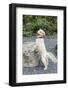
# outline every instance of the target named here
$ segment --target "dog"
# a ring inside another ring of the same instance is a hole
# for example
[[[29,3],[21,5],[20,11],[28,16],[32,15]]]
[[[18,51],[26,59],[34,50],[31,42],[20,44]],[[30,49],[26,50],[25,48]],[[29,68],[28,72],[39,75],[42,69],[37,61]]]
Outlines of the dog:
[[[40,29],[37,31],[37,34],[36,45],[35,49],[40,55],[41,56],[41,60],[45,67],[44,66],[44,70],[47,70],[48,66],[48,59],[52,60],[52,62],[56,63],[57,61],[56,57],[50,52],[47,51],[46,48],[44,41],[44,37],[46,36],[46,32],[45,34],[44,30]]]

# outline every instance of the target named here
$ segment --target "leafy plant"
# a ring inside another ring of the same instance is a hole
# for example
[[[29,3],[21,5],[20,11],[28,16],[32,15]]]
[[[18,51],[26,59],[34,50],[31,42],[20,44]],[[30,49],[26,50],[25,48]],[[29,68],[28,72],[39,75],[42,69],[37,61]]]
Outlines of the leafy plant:
[[[23,35],[28,37],[29,36],[35,35],[37,31],[41,28],[48,34],[46,35],[54,35],[52,34],[57,33],[57,17],[55,16],[41,16],[27,15],[23,15],[23,29],[22,27],[23,31]]]

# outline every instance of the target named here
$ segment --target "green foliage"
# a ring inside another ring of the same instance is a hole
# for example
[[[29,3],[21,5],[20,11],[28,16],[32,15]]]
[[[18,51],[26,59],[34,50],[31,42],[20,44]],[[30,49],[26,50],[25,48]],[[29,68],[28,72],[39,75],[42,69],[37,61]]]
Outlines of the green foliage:
[[[27,37],[32,36],[33,32],[31,31],[24,31],[23,34],[26,38]]]
[[[27,15],[23,15],[23,35],[26,36],[30,36],[35,35],[37,31],[41,28],[42,29],[46,32],[47,35],[54,35],[52,34],[57,33],[57,17],[55,16],[41,16]]]

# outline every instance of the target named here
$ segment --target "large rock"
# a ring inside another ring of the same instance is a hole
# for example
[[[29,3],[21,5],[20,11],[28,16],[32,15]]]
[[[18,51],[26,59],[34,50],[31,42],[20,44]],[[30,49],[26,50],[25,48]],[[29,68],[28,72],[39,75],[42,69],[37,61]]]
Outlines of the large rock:
[[[35,50],[35,46],[34,42],[26,42],[23,47],[24,47],[23,50],[23,55],[24,67],[33,67],[38,66],[40,61],[40,57],[39,52],[38,54]]]

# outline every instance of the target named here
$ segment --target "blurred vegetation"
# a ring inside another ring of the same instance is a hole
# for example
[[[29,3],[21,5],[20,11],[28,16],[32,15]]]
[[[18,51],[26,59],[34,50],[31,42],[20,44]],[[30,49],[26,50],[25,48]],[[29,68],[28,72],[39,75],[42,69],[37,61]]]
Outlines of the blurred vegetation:
[[[54,35],[52,34],[57,33],[57,17],[55,16],[41,16],[27,15],[23,15],[23,35],[29,37],[27,36],[32,36],[36,34],[36,33],[40,28],[44,30],[45,31],[47,35]]]

